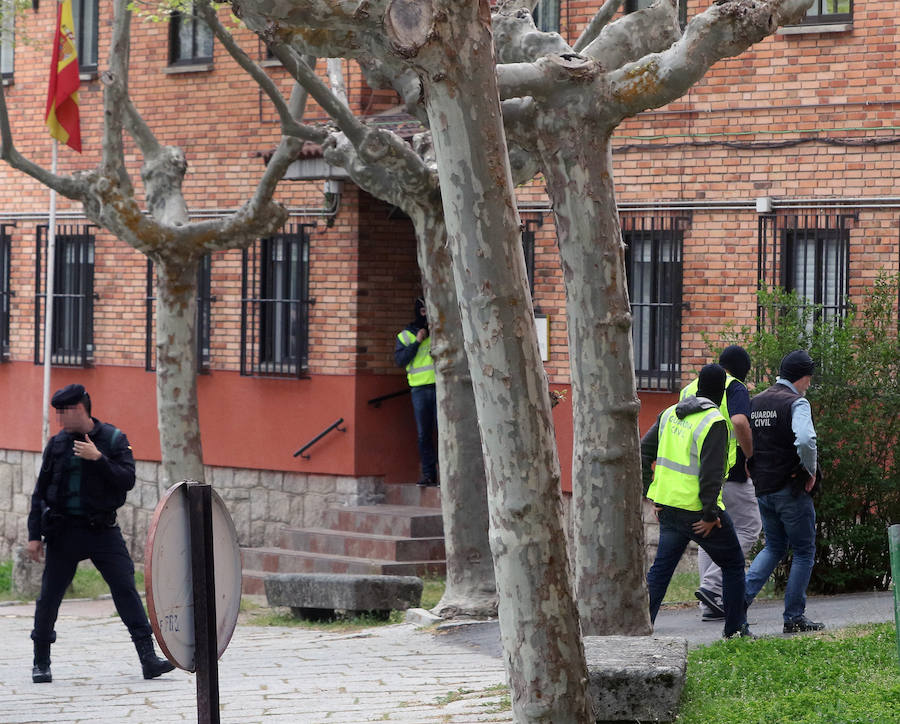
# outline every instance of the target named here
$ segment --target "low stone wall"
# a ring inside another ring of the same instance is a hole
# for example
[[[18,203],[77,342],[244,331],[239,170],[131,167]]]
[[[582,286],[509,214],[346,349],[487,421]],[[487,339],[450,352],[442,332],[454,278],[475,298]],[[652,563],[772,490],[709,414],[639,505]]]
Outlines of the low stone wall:
[[[207,467],[207,479],[222,498],[235,524],[240,546],[251,547],[275,545],[281,527],[318,527],[323,521],[328,506],[369,504],[380,501],[382,481],[379,477],[351,477]],[[10,559],[15,544],[24,545],[27,540],[27,517],[40,460],[40,454],[0,449],[0,559]],[[166,487],[161,466],[157,463],[138,461],[136,465],[136,484],[118,514],[118,521],[133,557],[137,563],[143,562],[147,531],[155,508]]]
[[[382,478],[373,476],[359,477],[292,473],[230,468],[207,467],[207,479],[222,498],[236,526],[239,544],[244,547],[275,546],[281,527],[317,527],[322,523],[326,509],[331,506],[372,504],[382,500]],[[9,559],[16,544],[24,545],[27,541],[26,521],[40,460],[40,454],[0,449],[0,559]],[[147,532],[153,512],[166,486],[161,465],[139,460],[136,465],[136,484],[118,514],[119,524],[135,562],[142,563]],[[653,562],[659,528],[648,502],[644,508],[645,538],[648,566]],[[677,570],[696,570],[696,545],[691,543]],[[567,496],[563,507],[566,528],[571,542],[571,496]]]

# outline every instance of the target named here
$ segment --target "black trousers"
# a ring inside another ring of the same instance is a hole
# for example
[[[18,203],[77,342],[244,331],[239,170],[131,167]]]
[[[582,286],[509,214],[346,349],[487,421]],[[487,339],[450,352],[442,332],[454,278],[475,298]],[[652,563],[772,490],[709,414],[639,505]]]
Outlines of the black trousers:
[[[60,604],[81,560],[90,559],[101,574],[109,587],[119,615],[134,641],[151,635],[152,631],[134,580],[134,566],[118,526],[93,528],[69,518],[48,541],[40,596],[36,602],[34,624],[31,638],[36,641],[56,641],[56,633],[54,629]]]

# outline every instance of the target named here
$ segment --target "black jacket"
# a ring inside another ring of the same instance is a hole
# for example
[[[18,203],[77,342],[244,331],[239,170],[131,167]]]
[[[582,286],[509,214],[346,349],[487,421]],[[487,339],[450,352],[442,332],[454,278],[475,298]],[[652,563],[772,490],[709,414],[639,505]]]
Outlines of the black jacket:
[[[800,396],[784,384],[775,384],[751,400],[751,424],[754,453],[749,465],[757,497],[779,491],[792,482],[792,473],[802,465],[795,444],[796,437],[792,427],[792,405]]]
[[[113,426],[93,418],[94,427],[88,434],[102,455],[97,461],[82,460],[81,499],[88,518],[95,519],[114,520],[115,510],[125,503],[127,492],[135,486],[135,465],[130,445],[125,434]],[[73,454],[74,434],[62,431],[49,440],[43,453],[42,464],[31,500],[31,507],[27,521],[29,540],[40,540],[42,533],[42,513],[47,508],[57,512],[63,512],[68,486],[68,472]]]

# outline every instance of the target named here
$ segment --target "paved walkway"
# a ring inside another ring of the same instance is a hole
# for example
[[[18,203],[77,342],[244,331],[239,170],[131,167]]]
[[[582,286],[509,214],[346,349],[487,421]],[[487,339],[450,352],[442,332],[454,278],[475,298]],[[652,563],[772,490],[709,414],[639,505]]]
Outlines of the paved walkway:
[[[436,632],[409,623],[375,628],[355,633],[334,633],[294,628],[239,626],[219,664],[221,721],[237,724],[269,723],[320,724],[383,721],[422,724],[474,724],[480,722],[511,722],[511,714],[503,702],[505,677],[495,621]],[[132,645],[109,600],[87,602],[65,601],[57,627],[59,639],[52,652],[54,683],[35,685],[30,680],[32,604],[0,607],[0,723],[66,722],[162,724],[197,721],[195,678],[180,670],[151,681],[144,680]],[[894,620],[891,593],[810,598],[807,613],[834,628],[855,623]],[[716,640],[721,634],[719,624],[701,623],[696,606],[662,610],[657,621],[656,634],[687,637],[692,646]],[[751,609],[751,623],[758,634],[781,635],[781,602],[757,602]]]

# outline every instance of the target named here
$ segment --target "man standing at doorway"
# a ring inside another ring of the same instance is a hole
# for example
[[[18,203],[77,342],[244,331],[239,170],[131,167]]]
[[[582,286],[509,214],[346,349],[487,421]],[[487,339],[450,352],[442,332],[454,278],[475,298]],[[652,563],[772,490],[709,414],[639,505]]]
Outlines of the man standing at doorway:
[[[437,414],[434,361],[431,356],[430,347],[431,343],[424,298],[417,298],[414,303],[415,315],[414,320],[398,334],[394,352],[395,361],[398,366],[405,369],[410,389],[417,430],[417,438],[422,477],[418,482],[418,486],[433,487],[438,486],[437,469],[437,457],[434,440],[437,429]]]

